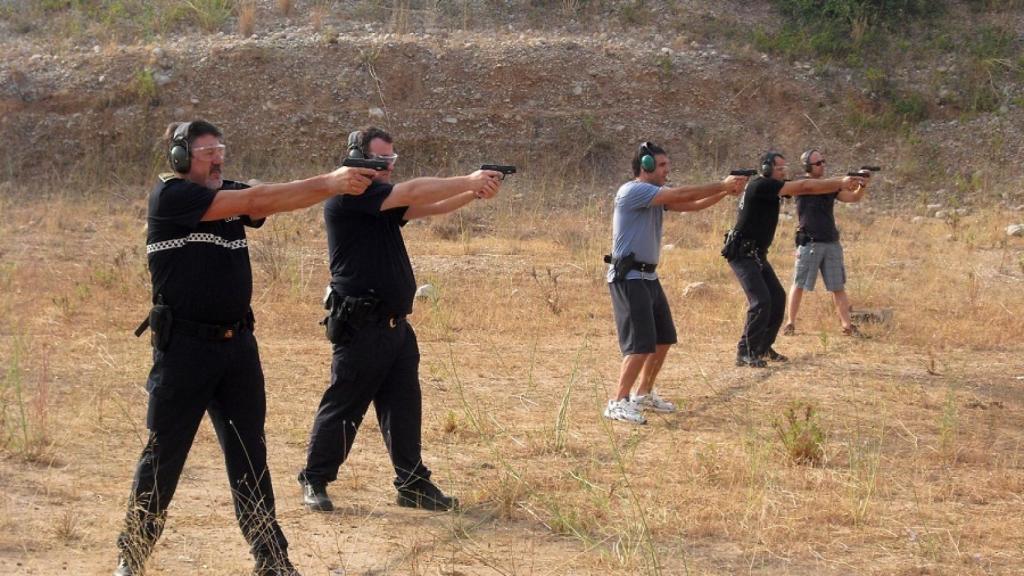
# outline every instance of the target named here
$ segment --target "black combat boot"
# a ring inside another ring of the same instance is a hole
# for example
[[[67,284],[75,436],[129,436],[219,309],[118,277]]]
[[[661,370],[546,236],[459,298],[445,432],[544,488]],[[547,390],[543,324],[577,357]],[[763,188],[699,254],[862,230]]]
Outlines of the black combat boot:
[[[327,494],[325,484],[309,482],[300,479],[299,482],[303,492],[303,503],[305,507],[313,511],[328,512],[333,511],[334,507],[330,498]]]
[[[444,495],[438,487],[429,480],[420,478],[398,488],[398,492],[396,501],[399,506],[438,511],[458,510],[459,505],[457,498]]]

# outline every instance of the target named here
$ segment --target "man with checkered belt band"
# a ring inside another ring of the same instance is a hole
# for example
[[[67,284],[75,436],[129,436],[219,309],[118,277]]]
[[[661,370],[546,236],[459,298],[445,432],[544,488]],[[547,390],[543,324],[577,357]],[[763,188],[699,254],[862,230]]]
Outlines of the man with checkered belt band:
[[[362,195],[375,171],[350,167],[286,184],[261,184],[250,187],[221,177],[226,150],[220,129],[204,120],[172,124],[167,128],[168,157],[174,173],[163,174],[150,194],[147,221],[147,254],[153,289],[153,309],[137,333],[152,328],[153,363],[146,386],[149,396],[147,417],[148,439],[137,465],[124,528],[117,541],[120,552],[115,576],[139,576],[165,524],[167,511],[204,412],[209,413],[224,454],[236,516],[256,562],[253,576],[299,576],[287,556],[287,542],[276,520],[274,495],[267,460],[264,427],[266,404],[264,378],[253,328],[255,322],[251,311],[252,279],[245,227],[259,228],[270,214],[307,207],[335,195]]]
[[[828,194],[813,196],[797,196],[795,200],[798,218],[798,226],[796,234],[796,262],[793,282],[789,293],[787,321],[783,329],[783,335],[795,334],[796,320],[804,291],[814,291],[817,274],[820,270],[826,290],[832,294],[833,302],[840,320],[843,334],[850,336],[860,336],[859,329],[851,322],[849,301],[845,288],[846,274],[842,247],[834,215],[834,206],[836,201],[852,203],[860,202],[867,188],[862,186],[852,189],[838,189]],[[813,148],[803,152],[800,159],[808,179],[820,179],[824,177],[826,160],[820,151]]]

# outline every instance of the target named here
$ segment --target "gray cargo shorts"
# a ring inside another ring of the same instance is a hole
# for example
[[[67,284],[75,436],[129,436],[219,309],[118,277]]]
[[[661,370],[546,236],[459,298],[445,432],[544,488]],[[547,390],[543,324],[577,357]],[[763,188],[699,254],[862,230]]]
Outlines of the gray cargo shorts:
[[[798,288],[813,292],[818,272],[820,269],[827,292],[835,292],[844,290],[846,278],[842,245],[838,242],[810,242],[806,245],[797,247],[794,283]]]

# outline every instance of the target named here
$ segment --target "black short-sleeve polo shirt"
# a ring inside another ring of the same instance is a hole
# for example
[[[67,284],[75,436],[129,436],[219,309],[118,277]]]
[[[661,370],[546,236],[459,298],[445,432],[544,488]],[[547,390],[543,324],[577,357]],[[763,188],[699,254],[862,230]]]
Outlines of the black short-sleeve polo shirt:
[[[400,229],[405,225],[406,206],[382,211],[382,204],[392,191],[394,185],[374,181],[363,194],[335,196],[325,202],[324,209],[332,284],[339,294],[361,297],[374,296],[382,300],[384,309],[391,313],[406,314],[411,312],[416,288],[414,274]]]
[[[760,248],[767,250],[773,241],[779,217],[781,199],[779,193],[784,186],[784,182],[770,178],[754,177],[746,186],[738,206],[738,214],[736,228],[743,238],[754,240]]]
[[[248,311],[252,293],[252,276],[244,226],[259,227],[265,220],[252,221],[248,216],[233,217],[222,220],[205,222],[201,220],[218,192],[183,179],[162,177],[149,196],[147,240],[146,247],[153,288],[153,301],[159,295],[172,307],[175,317],[210,324],[229,324],[243,319]],[[242,189],[247,185],[225,180],[221,190]]]

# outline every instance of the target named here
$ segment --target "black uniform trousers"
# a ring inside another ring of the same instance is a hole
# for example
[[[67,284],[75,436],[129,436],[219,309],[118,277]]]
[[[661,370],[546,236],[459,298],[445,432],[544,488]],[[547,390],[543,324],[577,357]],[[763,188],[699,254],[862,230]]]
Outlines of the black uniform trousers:
[[[748,302],[748,309],[743,333],[738,343],[737,354],[743,356],[761,357],[766,354],[775,341],[784,319],[786,300],[786,293],[765,255],[760,254],[756,256],[745,255],[737,257],[729,263],[746,295]]]
[[[149,438],[137,466],[124,530],[118,539],[118,547],[132,565],[141,566],[162,530],[167,508],[174,494],[187,456],[204,413],[208,411],[224,455],[236,516],[254,557],[286,558],[287,542],[276,520],[275,503],[267,460],[264,427],[266,408],[264,380],[256,339],[250,329],[241,329],[232,340],[213,341],[175,332],[166,351],[154,350],[154,362],[147,383],[149,394],[147,421]]]
[[[313,484],[325,484],[336,480],[340,466],[346,459],[352,447],[359,427],[372,401],[381,431],[396,474],[395,487],[401,487],[419,479],[429,479],[431,473],[421,461],[422,398],[418,374],[420,355],[414,331],[404,318],[393,321],[386,319],[372,319],[351,333],[351,341],[343,345],[334,344],[330,384],[324,393],[314,420],[308,447],[306,467],[299,473],[299,480]]]

